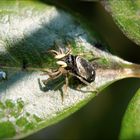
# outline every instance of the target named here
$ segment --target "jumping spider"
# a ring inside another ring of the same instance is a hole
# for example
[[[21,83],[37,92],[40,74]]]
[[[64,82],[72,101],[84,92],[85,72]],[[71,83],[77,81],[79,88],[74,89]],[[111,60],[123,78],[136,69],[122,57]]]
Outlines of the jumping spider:
[[[46,80],[42,80],[43,84],[45,85],[47,84],[49,80],[55,79],[61,76],[62,74],[65,75],[66,79],[65,89],[67,89],[68,85],[68,74],[72,75],[72,76],[76,77],[82,82],[87,85],[88,85],[95,80],[95,66],[85,59],[77,55],[72,55],[71,53],[71,49],[70,47],[66,53],[65,53],[61,50],[63,49],[59,49],[59,51],[53,50],[51,50],[47,51],[51,53],[55,56],[53,57],[59,61],[55,62],[60,66],[57,70],[53,71],[46,71],[49,76],[50,77]]]

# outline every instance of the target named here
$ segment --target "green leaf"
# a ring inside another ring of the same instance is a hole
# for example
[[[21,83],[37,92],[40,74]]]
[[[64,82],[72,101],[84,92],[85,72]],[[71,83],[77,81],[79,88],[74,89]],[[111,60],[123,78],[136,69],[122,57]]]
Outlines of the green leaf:
[[[88,31],[85,24],[82,24],[84,20],[75,18],[75,17],[53,6],[50,6],[37,1],[20,1],[14,0],[12,1],[0,1],[0,64],[1,68],[0,72],[7,72],[7,78],[5,81],[0,74],[1,81],[0,79],[0,139],[5,138],[16,139],[23,138],[45,127],[53,124],[61,120],[70,115],[84,105],[108,85],[120,79],[128,77],[140,77],[140,66],[135,64],[130,63],[110,54],[109,52],[103,50],[104,46],[96,37],[94,32]],[[88,86],[84,85],[81,81],[70,75],[69,78],[69,86],[65,90],[65,77],[63,76],[55,80],[51,80],[47,85],[43,85],[42,80],[48,78],[47,72],[44,76],[42,72],[51,69],[51,70],[55,70],[58,66],[54,57],[46,52],[47,50],[56,49],[54,43],[62,49],[63,51],[68,49],[68,43],[72,50],[72,55],[81,55],[92,63],[97,66],[95,80]],[[97,59],[93,60],[95,58],[99,58]]]
[[[133,139],[134,140],[140,139],[140,110],[139,106],[140,102],[140,89],[139,89],[134,97],[133,97],[128,106],[123,119],[122,124],[120,135],[120,139],[125,140]]]
[[[114,19],[116,23],[127,37],[134,41],[136,44],[140,45],[140,14],[140,10],[139,12],[140,6],[140,1],[138,0],[107,0],[102,1],[103,5],[104,5],[106,10],[110,12],[110,13]]]

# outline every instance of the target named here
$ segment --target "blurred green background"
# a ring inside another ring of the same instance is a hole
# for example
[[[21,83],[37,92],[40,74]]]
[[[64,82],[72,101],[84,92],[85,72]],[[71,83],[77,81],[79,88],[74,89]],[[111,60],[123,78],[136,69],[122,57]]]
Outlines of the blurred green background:
[[[100,94],[91,101],[88,104],[72,115],[59,123],[44,129],[38,132],[37,133],[26,138],[23,140],[39,140],[37,139],[46,140],[79,140],[90,139],[94,140],[106,139],[117,140],[118,138],[122,119],[128,104],[138,88],[140,87],[140,79],[132,78],[130,79],[125,79],[117,82],[113,84],[108,87]],[[98,2],[85,1],[59,0],[53,2],[65,8],[73,11],[83,16],[89,22],[90,28],[96,30],[96,32],[100,34],[101,38],[110,46],[112,54],[116,55],[128,61],[140,64],[140,47],[135,44],[130,40],[126,37],[124,35],[117,26],[110,15],[106,12],[103,6]],[[48,3],[48,0],[40,0],[43,2]]]

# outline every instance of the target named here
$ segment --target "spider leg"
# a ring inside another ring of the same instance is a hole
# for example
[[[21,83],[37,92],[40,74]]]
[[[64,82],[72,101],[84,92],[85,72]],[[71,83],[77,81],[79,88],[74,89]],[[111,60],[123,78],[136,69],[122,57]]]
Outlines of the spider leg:
[[[65,79],[64,89],[64,93],[67,93],[68,84],[69,84],[68,78],[68,74],[66,74]]]
[[[50,70],[44,70],[44,73],[40,75],[49,75],[49,77],[54,77],[59,74],[59,70],[52,71]]]
[[[87,52],[85,52],[77,54],[80,56],[92,55],[92,56],[96,55],[91,51]],[[90,62],[93,61],[100,59],[100,57],[95,57],[89,60]]]
[[[63,48],[58,47],[61,55],[62,54],[64,53],[62,49]]]
[[[101,59],[100,57],[97,57],[90,59],[90,61],[93,61]]]
[[[93,84],[91,87],[90,83],[89,83],[82,78],[72,73],[70,74],[76,77],[82,82],[88,86],[89,86],[94,89],[94,92],[96,92],[96,95],[98,95],[98,91],[99,93],[98,89],[95,88],[97,87],[93,87]],[[86,92],[93,92],[93,91],[83,91]],[[79,91],[81,91],[80,89]],[[78,86],[78,88],[79,88],[79,87]]]
[[[70,74],[76,77],[82,82],[88,86],[91,84],[79,76],[73,73]]]
[[[50,74],[52,75],[47,74],[51,77],[47,78],[49,79],[43,80],[42,81],[45,86],[48,82],[48,81],[56,79],[62,75],[62,72],[58,70],[59,71],[55,71],[57,72]]]
[[[58,52],[54,50],[48,50],[47,52],[53,53],[55,55],[59,55],[59,52]]]
[[[66,56],[70,54],[72,51],[71,46],[70,48],[70,43],[68,42],[67,41],[68,47],[67,46],[68,50],[66,53]]]
[[[98,89],[97,91],[96,87],[89,85],[91,84],[79,76],[75,74],[72,73],[70,74],[76,77],[82,82],[88,86],[89,86],[93,89],[94,89],[95,92],[98,93]],[[85,91],[88,92],[94,92],[92,91]]]
[[[55,46],[58,51],[59,49],[59,53],[62,54],[64,53],[62,49],[55,40],[54,45]]]
[[[95,70],[99,67],[98,66],[97,62],[93,62],[100,59],[100,57],[94,57],[96,58],[92,58],[90,61],[90,62],[94,68]]]

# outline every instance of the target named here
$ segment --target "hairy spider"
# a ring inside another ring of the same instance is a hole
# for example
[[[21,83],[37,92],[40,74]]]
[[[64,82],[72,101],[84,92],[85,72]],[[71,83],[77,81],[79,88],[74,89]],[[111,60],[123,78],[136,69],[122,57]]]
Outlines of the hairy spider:
[[[95,69],[94,65],[90,63],[90,62],[83,58],[77,55],[72,55],[71,53],[71,49],[70,47],[66,53],[64,53],[60,48],[59,51],[53,50],[51,50],[47,51],[53,54],[55,59],[57,59],[57,61],[56,63],[60,66],[57,70],[53,71],[46,71],[49,76],[49,78],[45,80],[42,80],[43,84],[45,85],[47,84],[49,80],[58,78],[59,77],[63,74],[66,78],[66,82],[65,87],[67,90],[68,82],[68,74],[69,74],[76,77],[82,82],[87,85],[88,85],[95,80]]]

